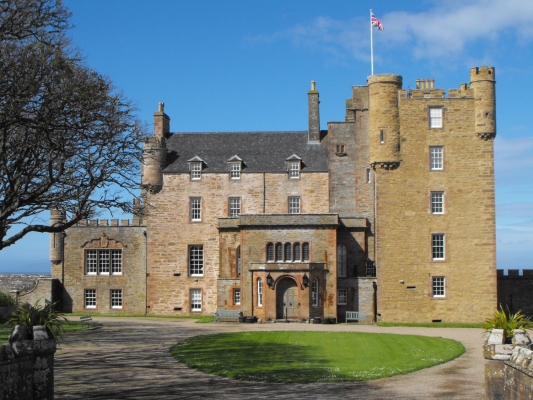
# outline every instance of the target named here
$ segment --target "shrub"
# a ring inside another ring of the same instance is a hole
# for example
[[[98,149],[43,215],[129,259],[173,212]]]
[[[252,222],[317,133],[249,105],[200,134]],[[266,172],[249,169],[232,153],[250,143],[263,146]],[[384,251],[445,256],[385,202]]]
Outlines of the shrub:
[[[21,325],[27,327],[31,339],[33,334],[33,326],[41,325],[47,327],[46,328],[51,339],[58,339],[63,332],[63,328],[61,322],[67,320],[58,314],[54,309],[54,304],[46,300],[44,307],[37,302],[33,305],[26,303],[20,305],[17,310],[17,315],[9,319],[8,322],[14,325]]]
[[[15,306],[16,304],[16,299],[9,295],[0,291],[0,307],[6,307]]]
[[[508,308],[505,311],[500,303],[499,309],[495,310],[493,316],[485,321],[484,328],[487,332],[493,329],[503,329],[505,334],[506,342],[510,343],[512,339],[514,329],[527,329],[533,327],[533,324],[529,317],[521,313],[521,311],[511,314]]]

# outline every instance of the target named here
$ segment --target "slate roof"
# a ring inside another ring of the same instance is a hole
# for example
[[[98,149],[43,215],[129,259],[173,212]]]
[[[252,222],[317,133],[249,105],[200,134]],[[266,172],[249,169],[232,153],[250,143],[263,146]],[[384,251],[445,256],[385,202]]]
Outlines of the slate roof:
[[[201,173],[216,173],[228,171],[228,160],[236,155],[242,159],[244,163],[242,173],[273,172],[286,172],[286,159],[295,154],[302,158],[302,172],[328,172],[328,160],[327,147],[325,141],[320,144],[308,144],[308,131],[297,131],[295,132],[240,132],[174,133],[166,139],[167,149],[167,166],[163,171],[169,173],[187,173],[189,169],[188,161],[198,155],[205,163]]]

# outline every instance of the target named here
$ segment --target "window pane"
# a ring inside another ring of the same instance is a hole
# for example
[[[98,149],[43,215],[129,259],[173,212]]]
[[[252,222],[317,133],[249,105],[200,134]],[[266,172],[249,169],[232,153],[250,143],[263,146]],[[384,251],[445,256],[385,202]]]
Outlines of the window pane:
[[[443,205],[443,192],[431,192],[431,212],[434,214],[441,214],[444,212]]]
[[[258,286],[257,290],[258,294],[258,306],[262,306],[263,300],[263,287],[262,280],[260,277],[257,282]]]
[[[285,257],[284,257],[286,262],[291,262],[292,260],[292,247],[291,243],[285,243]]]
[[[301,261],[301,248],[300,243],[295,243],[294,245],[293,260],[296,262]]]
[[[111,253],[112,271],[110,271],[114,274],[121,274],[122,272],[122,250],[112,250]]]
[[[96,308],[96,290],[94,289],[86,289],[84,293],[85,301],[85,308]]]
[[[268,243],[267,246],[267,261],[274,261],[274,247],[273,243]]]
[[[112,289],[110,294],[111,300],[111,308],[122,308],[122,290],[120,289]]]
[[[283,247],[281,243],[277,243],[276,246],[276,261],[281,262],[283,261]]]
[[[318,297],[319,291],[319,284],[318,279],[315,278],[313,281],[312,286],[312,305],[314,306],[318,306],[319,304],[319,295]]]
[[[89,274],[96,274],[97,272],[97,250],[86,250],[86,273]]]
[[[232,197],[230,198],[229,199],[229,215],[230,217],[234,217],[238,216],[241,212],[241,199],[239,198]]]
[[[191,289],[190,292],[190,299],[191,311],[195,311],[195,312],[203,310],[202,309],[202,294],[201,289]]]
[[[240,289],[234,289],[234,297],[233,302],[234,300],[234,305],[240,305]]]
[[[292,178],[299,178],[300,163],[297,161],[291,161],[289,164],[289,177]]]
[[[444,259],[445,254],[444,249],[445,251],[444,244],[444,234],[433,234],[432,237],[432,256],[433,260]]]
[[[442,128],[442,108],[430,108],[430,127],[433,128]]]
[[[346,305],[347,303],[347,289],[339,289],[338,292],[338,304],[341,305]]]
[[[110,268],[110,251],[108,250],[99,250],[98,252],[99,270],[99,274],[109,274]]]
[[[230,165],[230,178],[233,179],[240,179],[241,166],[240,163],[233,163],[231,164]]]
[[[341,277],[346,277],[347,275],[347,249],[345,245],[342,244],[338,246],[337,258],[338,276]]]
[[[290,197],[289,198],[289,214],[299,214],[300,212],[300,197],[292,196]]]
[[[195,246],[189,246],[189,276],[199,276],[203,275],[203,245],[197,245]]]
[[[240,246],[238,246],[236,251],[237,255],[237,275],[241,276],[241,250]]]
[[[193,180],[197,180],[201,179],[201,163],[191,163],[190,165],[190,169],[191,179]]]
[[[445,278],[443,277],[433,277],[432,279],[433,293],[433,297],[444,297],[445,295]]]
[[[307,261],[306,262],[310,260],[310,256],[309,243],[305,242],[307,243],[303,243],[303,261]]]
[[[441,147],[430,147],[430,166],[431,170],[442,170],[443,168],[443,148]]]
[[[200,221],[201,219],[201,198],[190,198],[190,217],[191,221]]]

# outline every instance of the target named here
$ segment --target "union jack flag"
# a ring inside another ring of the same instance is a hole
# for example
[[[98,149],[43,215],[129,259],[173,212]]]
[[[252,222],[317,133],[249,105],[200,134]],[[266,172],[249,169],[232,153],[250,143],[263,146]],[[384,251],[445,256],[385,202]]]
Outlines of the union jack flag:
[[[377,17],[372,13],[371,17],[371,21],[372,27],[376,27],[381,31],[385,30],[383,26]]]

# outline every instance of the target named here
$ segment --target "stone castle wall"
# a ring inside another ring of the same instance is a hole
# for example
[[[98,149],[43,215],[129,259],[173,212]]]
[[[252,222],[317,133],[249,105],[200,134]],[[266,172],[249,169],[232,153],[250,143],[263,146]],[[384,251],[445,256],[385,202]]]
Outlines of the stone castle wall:
[[[504,275],[504,270],[497,270],[498,294],[498,305],[504,306],[504,309],[508,308],[511,313],[513,313],[520,311],[533,319],[533,270],[523,270],[523,275],[519,275],[519,270],[508,270],[508,275]]]

